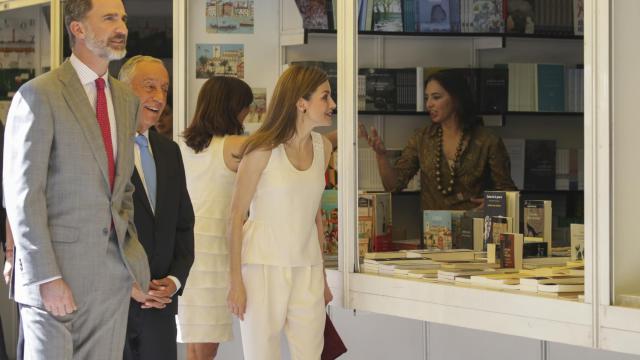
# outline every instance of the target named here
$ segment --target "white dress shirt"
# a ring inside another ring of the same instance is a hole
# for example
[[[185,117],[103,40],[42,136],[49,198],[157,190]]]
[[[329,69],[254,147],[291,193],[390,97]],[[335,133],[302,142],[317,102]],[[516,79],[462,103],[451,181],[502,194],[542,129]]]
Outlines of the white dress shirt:
[[[141,179],[145,192],[148,199],[148,191],[145,179],[145,175],[141,164],[140,147],[135,141],[134,143],[134,160],[136,169]],[[144,136],[147,140],[149,151],[153,159],[153,152],[151,143],[149,140],[149,130],[144,131],[146,132],[140,133],[136,133],[137,136]],[[180,289],[181,283],[175,276],[169,275],[168,277],[175,283],[176,287],[176,292]],[[152,207],[152,210],[155,215],[155,208]],[[156,181],[157,184],[157,178]]]
[[[72,53],[69,60],[78,75],[78,76],[92,107],[95,113],[97,97],[97,91],[95,81],[98,77],[102,77],[105,81],[105,91],[110,127],[113,150],[114,162],[117,158],[117,130],[115,114],[110,88],[109,77],[108,71],[101,76],[97,74]]]

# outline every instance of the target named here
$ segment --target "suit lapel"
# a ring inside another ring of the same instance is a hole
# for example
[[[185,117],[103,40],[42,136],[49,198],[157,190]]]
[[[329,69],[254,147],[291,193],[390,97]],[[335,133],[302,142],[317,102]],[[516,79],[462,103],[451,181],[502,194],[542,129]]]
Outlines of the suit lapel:
[[[61,91],[69,107],[75,116],[85,136],[104,178],[105,189],[110,193],[109,187],[107,157],[101,132],[97,121],[95,112],[92,108],[86,94],[85,90],[80,81],[75,70],[68,60],[60,66],[59,78],[64,85],[61,87]]]
[[[134,168],[132,178],[132,182],[135,188],[134,197],[138,197],[138,201],[143,204],[144,207],[151,217],[154,217],[154,213],[151,208],[150,203],[140,176],[136,168]]]
[[[164,149],[158,138],[160,135],[153,130],[149,130],[149,140],[153,152],[153,156],[156,167],[156,181],[157,187],[155,212],[156,218],[156,222],[159,217],[165,198],[163,194],[168,191],[167,186],[168,177],[167,170],[166,157],[164,153]],[[160,159],[165,159],[165,161],[160,161]]]
[[[114,185],[115,190],[121,181],[128,181],[130,174],[125,173],[126,166],[125,159],[127,149],[132,150],[132,148],[127,146],[127,142],[132,142],[132,139],[127,138],[129,135],[133,136],[127,126],[132,124],[128,121],[126,121],[128,116],[133,118],[136,114],[129,114],[127,110],[127,100],[124,92],[119,88],[120,84],[115,82],[111,75],[109,78],[112,100],[114,108],[117,132],[118,148],[116,160],[116,171]],[[134,118],[134,123],[138,120]]]

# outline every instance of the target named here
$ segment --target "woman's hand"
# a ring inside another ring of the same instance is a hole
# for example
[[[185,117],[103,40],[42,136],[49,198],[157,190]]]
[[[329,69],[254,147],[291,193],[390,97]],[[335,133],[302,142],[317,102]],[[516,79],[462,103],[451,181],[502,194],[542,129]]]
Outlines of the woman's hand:
[[[324,286],[324,297],[325,305],[327,305],[333,300],[333,296],[331,291],[326,280],[326,276],[325,275]]]
[[[367,140],[368,144],[377,155],[381,156],[386,154],[386,148],[377,131],[374,127],[371,127],[371,136],[369,136],[365,127],[362,123],[359,123],[359,136]]]
[[[470,198],[470,201],[476,205],[475,210],[480,210],[484,208],[484,199],[483,197],[479,197],[475,198],[471,197],[473,198]]]
[[[244,320],[244,314],[246,310],[246,291],[242,280],[231,281],[230,289],[227,298],[228,307],[231,313],[237,316],[240,320]]]

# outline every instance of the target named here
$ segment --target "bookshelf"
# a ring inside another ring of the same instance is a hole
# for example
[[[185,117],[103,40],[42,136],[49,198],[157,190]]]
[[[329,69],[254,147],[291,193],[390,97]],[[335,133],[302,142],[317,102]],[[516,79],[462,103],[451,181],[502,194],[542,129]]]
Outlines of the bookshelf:
[[[583,36],[575,35],[560,35],[538,34],[499,33],[478,33],[442,32],[395,32],[373,31],[359,31],[357,35],[364,36],[377,36],[400,37],[455,37],[478,38],[494,38],[501,39],[504,47],[508,40],[527,39],[544,39],[567,40],[572,40],[583,41]],[[336,34],[336,30],[316,29],[304,29],[304,43],[307,43],[309,39],[309,35],[316,34]]]
[[[480,114],[483,115],[497,115],[505,117],[526,116],[549,117],[581,117],[585,114],[581,112],[541,112],[519,111],[509,111],[504,113],[494,113]],[[428,116],[428,113],[424,111],[372,111],[361,110],[357,112],[360,115],[383,116],[389,115],[406,116]]]

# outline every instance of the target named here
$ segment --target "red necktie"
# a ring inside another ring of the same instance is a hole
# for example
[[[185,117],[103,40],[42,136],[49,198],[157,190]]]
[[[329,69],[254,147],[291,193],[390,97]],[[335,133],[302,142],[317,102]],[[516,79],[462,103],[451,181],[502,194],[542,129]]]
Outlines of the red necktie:
[[[113,146],[111,136],[111,132],[108,111],[106,97],[104,89],[105,89],[105,81],[102,77],[95,80],[97,90],[96,113],[97,121],[100,128],[103,140],[108,163],[109,182],[111,190],[113,189],[115,174],[115,166],[113,152]]]

